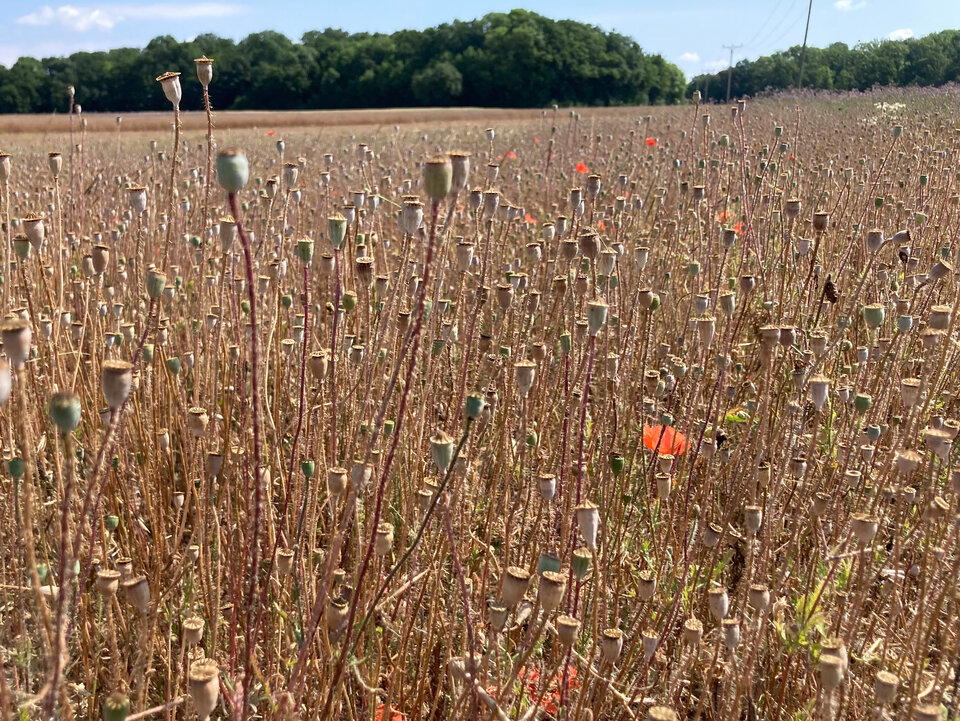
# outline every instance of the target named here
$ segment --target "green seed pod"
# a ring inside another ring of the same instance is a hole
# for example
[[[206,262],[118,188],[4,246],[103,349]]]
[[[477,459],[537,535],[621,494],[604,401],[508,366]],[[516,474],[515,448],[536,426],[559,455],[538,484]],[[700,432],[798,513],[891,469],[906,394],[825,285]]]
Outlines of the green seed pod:
[[[11,458],[7,463],[7,467],[11,477],[15,479],[19,479],[23,477],[24,471],[24,461],[20,458]]]
[[[309,479],[313,477],[315,470],[316,466],[314,461],[310,460],[306,460],[301,463],[301,469],[303,474],[305,478]]]
[[[115,515],[107,515],[104,520],[106,528],[111,533],[115,531],[119,527],[120,521],[119,517]]]
[[[612,451],[609,456],[611,470],[615,476],[619,476],[623,470],[625,465],[625,459],[623,455],[617,452]]]
[[[153,343],[145,343],[142,349],[142,354],[145,362],[149,364],[153,362],[155,346]]]
[[[168,371],[174,375],[179,375],[181,368],[181,363],[180,359],[176,357],[173,357],[166,360],[166,367]]]
[[[426,194],[435,203],[442,201],[450,192],[452,185],[452,165],[449,156],[439,155],[427,161],[424,167],[423,183]]]
[[[345,217],[338,213],[337,215],[328,218],[328,239],[333,249],[338,249],[342,246],[347,230],[347,222]]]
[[[216,170],[219,183],[223,189],[232,194],[239,192],[247,184],[249,177],[249,167],[246,157],[241,150],[232,148],[221,150],[217,157]]]
[[[884,322],[885,314],[885,310],[883,306],[879,304],[872,304],[864,307],[863,311],[864,321],[869,328],[877,328]]]
[[[66,392],[57,392],[52,395],[48,409],[51,419],[61,432],[65,434],[72,432],[79,424],[81,413],[80,397],[76,393]]]
[[[869,410],[872,405],[872,398],[869,394],[857,393],[854,399],[854,405],[857,412],[861,414],[865,414]]]
[[[147,277],[147,292],[150,299],[158,299],[166,287],[167,279],[165,274],[157,270],[149,270]]]
[[[308,265],[311,263],[314,251],[314,243],[312,239],[307,238],[303,238],[297,241],[296,251],[298,256],[303,263]]]
[[[119,692],[115,692],[107,697],[103,705],[103,721],[125,721],[130,712],[130,702],[127,696]]]
[[[577,579],[581,580],[588,574],[591,565],[592,555],[589,549],[584,547],[574,550],[572,564],[573,571]]]
[[[465,404],[465,413],[467,418],[475,419],[482,413],[484,405],[484,399],[482,395],[477,393],[472,393],[467,396]]]

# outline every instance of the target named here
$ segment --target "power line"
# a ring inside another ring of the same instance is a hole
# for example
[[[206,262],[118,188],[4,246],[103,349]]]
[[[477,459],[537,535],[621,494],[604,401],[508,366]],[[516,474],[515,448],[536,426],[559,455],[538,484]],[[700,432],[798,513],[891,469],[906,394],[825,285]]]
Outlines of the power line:
[[[726,102],[729,103],[731,94],[732,70],[733,66],[733,55],[734,51],[743,47],[742,43],[737,45],[723,45],[722,47],[729,50],[730,52],[728,68],[727,89],[726,94]]]
[[[748,47],[752,47],[754,42],[759,38],[764,30],[776,14],[783,2],[783,0],[777,0],[769,14],[751,38],[745,45]]]

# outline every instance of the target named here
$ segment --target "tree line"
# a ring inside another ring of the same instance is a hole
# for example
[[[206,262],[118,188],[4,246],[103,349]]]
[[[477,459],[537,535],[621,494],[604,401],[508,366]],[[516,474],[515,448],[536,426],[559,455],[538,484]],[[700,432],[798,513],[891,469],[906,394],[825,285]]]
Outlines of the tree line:
[[[681,70],[658,55],[645,54],[634,39],[579,22],[550,19],[529,11],[515,10],[508,13],[491,13],[473,21],[457,21],[422,30],[403,30],[388,34],[350,33],[334,29],[306,32],[298,43],[272,30],[251,34],[237,42],[208,33],[182,43],[170,36],[155,37],[143,49],[125,48],[40,59],[22,57],[8,69],[0,66],[0,113],[47,113],[65,110],[68,86],[75,85],[77,101],[88,111],[119,112],[161,110],[169,107],[153,78],[168,69],[193,75],[194,59],[204,54],[214,59],[214,81],[210,87],[211,101],[216,109],[333,109],[375,107],[459,106],[542,107],[555,103],[567,105],[663,104],[680,101],[686,84]],[[202,108],[199,83],[183,82],[183,109]]]
[[[837,90],[865,90],[874,86],[935,86],[960,80],[960,30],[946,30],[920,38],[875,41],[858,44],[851,48],[841,41],[824,48],[807,48],[803,62],[802,88]],[[795,46],[784,51],[752,60],[741,60],[733,67],[731,97],[751,96],[766,92],[796,87],[800,81],[801,46]],[[699,89],[705,99],[722,101],[726,99],[727,75],[725,71],[697,76],[688,84],[687,96]]]

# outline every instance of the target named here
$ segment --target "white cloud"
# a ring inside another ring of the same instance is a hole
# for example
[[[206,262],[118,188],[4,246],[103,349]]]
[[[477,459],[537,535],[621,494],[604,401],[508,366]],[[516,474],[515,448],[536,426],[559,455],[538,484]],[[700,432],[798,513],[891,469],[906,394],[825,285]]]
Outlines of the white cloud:
[[[905,28],[895,30],[889,34],[888,39],[893,40],[905,40],[914,37],[913,29]]]
[[[837,10],[846,12],[849,11],[858,10],[864,8],[867,4],[866,0],[860,0],[858,3],[853,0],[835,0],[834,6]]]
[[[35,11],[17,18],[16,22],[23,25],[42,26],[58,25],[76,32],[85,32],[91,29],[110,30],[119,24],[128,21],[171,20],[224,17],[243,13],[243,7],[234,3],[216,2],[200,2],[191,4],[168,3],[139,5],[135,4],[111,4],[84,6],[63,5],[56,7],[46,5]]]
[[[719,59],[717,60],[708,61],[703,64],[704,71],[710,73],[715,73],[721,70],[724,70],[728,68],[729,62],[727,59]],[[734,61],[736,63],[736,57]]]
[[[695,52],[685,52],[679,56],[679,61],[685,63],[696,63],[700,61],[699,55]]]

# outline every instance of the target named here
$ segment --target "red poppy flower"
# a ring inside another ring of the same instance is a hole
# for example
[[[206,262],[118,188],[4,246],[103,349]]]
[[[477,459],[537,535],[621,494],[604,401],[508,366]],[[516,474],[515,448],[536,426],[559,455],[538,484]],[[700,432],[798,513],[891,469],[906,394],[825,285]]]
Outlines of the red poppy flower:
[[[795,156],[796,155],[792,154],[789,156],[789,160],[791,161],[795,161]]]
[[[275,134],[275,130],[271,130],[273,129],[267,131],[268,136],[274,136]]]
[[[743,234],[745,227],[744,223],[742,221],[738,221],[733,227],[733,230],[738,234]]]
[[[718,223],[722,223],[726,220],[728,216],[728,212],[726,211],[722,211],[716,215],[716,220]]]
[[[601,231],[606,231],[606,226],[604,221],[600,220],[597,225]]]
[[[532,224],[537,222],[536,218],[534,218],[529,212],[525,212],[525,222]]]
[[[688,448],[688,440],[684,435],[671,426],[664,426],[660,425],[650,426],[645,425],[643,433],[643,443],[646,448],[664,454],[682,455]]]
[[[576,172],[585,174],[590,172],[587,165],[581,161],[577,164],[576,169],[575,167]]]
[[[506,156],[509,159],[516,159],[517,157],[516,153],[513,151],[509,151]]]
[[[388,718],[384,716],[384,704],[381,704],[376,708],[375,721],[405,721],[406,716],[395,709],[391,707],[391,713]]]
[[[539,144],[540,141],[538,137],[534,137],[533,140],[533,141],[535,144]]]
[[[649,146],[653,146],[657,145],[657,140],[653,137],[648,137],[645,139],[645,143]]]

